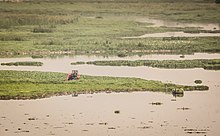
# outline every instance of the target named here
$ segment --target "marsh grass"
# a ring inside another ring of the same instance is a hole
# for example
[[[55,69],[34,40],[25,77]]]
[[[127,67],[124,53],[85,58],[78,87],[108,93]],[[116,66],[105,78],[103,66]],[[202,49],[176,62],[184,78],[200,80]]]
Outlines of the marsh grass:
[[[202,80],[195,80],[194,83],[199,84],[203,83],[202,82]]]
[[[13,62],[5,63],[1,63],[1,65],[12,66],[41,66],[44,64],[41,62],[36,62],[27,61],[23,62]]]
[[[132,66],[130,67],[143,66],[154,67],[161,68],[176,69],[180,69],[197,68],[203,68],[209,70],[220,70],[220,60],[218,59],[212,59],[208,60],[204,59],[197,59],[193,60],[138,60],[134,61],[124,60],[103,61],[92,61],[86,62],[86,64],[90,64],[102,66]],[[74,63],[77,64],[77,63],[78,62]]]
[[[52,28],[48,28],[40,26],[36,27],[35,27],[32,32],[35,33],[52,33],[53,32]]]
[[[201,90],[206,90],[209,88],[206,86],[185,86],[159,82],[160,81],[145,80],[137,78],[123,78],[119,77],[91,76],[82,75],[79,80],[69,81],[65,81],[67,75],[66,73],[44,72],[39,72],[17,71],[8,71],[0,70],[0,99],[31,99],[42,98],[57,95],[61,95],[85,93],[94,93],[111,91],[112,92],[123,92],[144,91],[163,92],[168,93],[172,93],[173,88],[184,88],[184,91]]]
[[[86,0],[77,0],[71,1],[67,0],[61,1],[62,0],[43,1],[27,1],[19,3],[1,2],[0,5],[0,39],[1,57],[14,56],[23,54],[28,55],[44,53],[50,54],[51,52],[60,51],[60,52],[69,51],[79,54],[109,54],[119,56],[123,53],[138,54],[155,53],[176,53],[187,52],[191,53],[198,52],[220,52],[220,42],[219,37],[191,38],[156,38],[136,39],[124,40],[119,37],[137,36],[149,33],[169,32],[172,31],[198,32],[198,28],[186,28],[164,27],[153,27],[148,23],[141,23],[135,20],[142,18],[156,18],[174,21],[191,23],[195,22],[208,23],[220,23],[220,9],[218,4],[214,4],[214,2],[203,0],[186,0],[182,1],[166,0],[159,0],[155,1],[151,0],[130,0],[126,1],[122,0],[117,1],[101,0],[94,0],[90,1]],[[218,32],[217,30],[212,32]]]

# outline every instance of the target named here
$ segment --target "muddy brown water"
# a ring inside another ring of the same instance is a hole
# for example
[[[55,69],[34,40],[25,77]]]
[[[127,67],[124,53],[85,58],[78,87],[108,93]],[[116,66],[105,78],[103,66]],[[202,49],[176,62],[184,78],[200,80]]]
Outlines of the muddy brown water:
[[[44,135],[61,135],[70,136],[75,135],[79,136],[88,135],[93,136],[102,135],[119,136],[123,135],[128,136],[135,136],[133,135],[144,136],[149,135],[156,136],[160,135],[175,136],[195,135],[202,136],[206,135],[215,136],[220,135],[220,105],[219,101],[220,95],[219,89],[220,83],[220,71],[209,71],[201,69],[189,69],[185,70],[163,69],[143,67],[107,67],[87,65],[71,66],[69,62],[99,60],[120,59],[116,57],[105,58],[92,56],[88,57],[84,56],[78,56],[74,57],[66,57],[53,59],[47,58],[33,60],[44,62],[44,66],[40,67],[16,67],[0,66],[0,69],[29,70],[45,71],[68,72],[74,68],[79,70],[83,74],[103,76],[104,75],[109,76],[136,77],[146,79],[150,79],[181,84],[195,85],[194,82],[195,79],[201,79],[205,85],[209,86],[211,90],[204,92],[185,92],[183,97],[173,97],[171,94],[147,92],[123,93],[104,93],[79,95],[78,97],[66,96],[61,96],[35,100],[0,100],[0,136],[16,135],[27,136],[31,135],[35,136]],[[177,55],[146,55],[143,59],[182,59]],[[218,54],[195,54],[195,56],[191,55],[186,55],[184,59],[211,58],[220,58]],[[31,60],[31,58],[10,58],[5,59],[0,59],[0,63],[5,62]],[[142,59],[136,56],[132,58],[119,58],[133,60]],[[151,105],[158,102],[162,105]]]
[[[217,80],[219,76],[219,71],[215,71],[205,70],[201,68],[193,69],[165,69],[153,68],[144,66],[138,67],[116,66],[118,67],[106,66],[82,65],[70,65],[71,62],[83,61],[106,60],[143,60],[147,59],[154,60],[167,60],[200,59],[220,59],[220,54],[197,53],[193,55],[185,55],[185,58],[180,58],[180,55],[147,55],[140,57],[137,56],[121,58],[117,57],[111,57],[105,58],[107,57],[87,56],[64,57],[52,58],[42,58],[38,59],[26,58],[1,58],[0,63],[10,62],[23,61],[39,61],[44,63],[44,65],[40,67],[32,66],[0,66],[0,70],[16,70],[39,71],[63,72],[66,73],[71,72],[72,69],[78,69],[81,74],[97,76],[106,76],[127,77],[136,77],[151,80],[157,80],[165,82],[170,82],[174,83],[191,85],[195,79],[201,79],[205,83],[209,82],[209,79],[213,79]]]
[[[126,37],[121,37],[124,39],[131,39],[146,38],[153,37],[157,38],[164,37],[220,37],[220,33],[192,33],[176,32],[166,32],[162,33],[158,33],[146,34],[140,36]]]
[[[202,30],[220,30],[220,27],[218,23],[183,23],[171,21],[157,19],[147,18],[140,18],[136,19],[137,22],[146,23],[152,24],[148,26],[151,27],[175,27],[188,28],[192,27],[196,28],[200,28]]]

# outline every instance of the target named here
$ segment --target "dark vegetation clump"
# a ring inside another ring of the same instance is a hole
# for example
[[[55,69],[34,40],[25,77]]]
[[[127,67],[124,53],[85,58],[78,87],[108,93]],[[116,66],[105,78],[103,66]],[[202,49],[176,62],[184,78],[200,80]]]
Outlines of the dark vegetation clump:
[[[40,26],[37,27],[36,26],[33,30],[33,33],[52,33],[52,28],[48,28]]]
[[[80,62],[74,62],[70,64],[72,65],[82,65],[86,63],[82,61],[78,61]]]
[[[130,66],[134,67],[139,66],[144,66],[161,68],[176,69],[180,69],[197,68],[203,68],[207,70],[220,70],[220,59],[212,59],[208,60],[202,59],[197,59],[193,60],[139,60],[133,61],[125,60],[121,60],[103,61],[91,61],[86,63],[89,64],[104,66]]]
[[[25,61],[27,62],[13,62],[5,63],[1,63],[1,65],[12,66],[41,66],[44,64],[41,62],[31,62]]]
[[[121,111],[117,110],[113,112],[116,114],[119,114],[120,112]]]
[[[202,82],[202,80],[195,80],[194,82],[197,84],[201,84]]]
[[[39,58],[43,58],[43,55],[32,55],[31,57],[34,59]]]
[[[118,55],[116,56],[121,57],[125,57],[129,56],[125,53],[118,53]]]
[[[99,19],[103,19],[103,17],[102,16],[98,16],[95,18]]]

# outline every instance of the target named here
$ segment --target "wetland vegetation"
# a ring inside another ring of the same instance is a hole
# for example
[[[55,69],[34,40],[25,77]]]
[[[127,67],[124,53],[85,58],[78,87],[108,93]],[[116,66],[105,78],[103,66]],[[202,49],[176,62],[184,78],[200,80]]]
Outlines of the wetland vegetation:
[[[44,72],[39,72],[17,71],[6,71],[0,70],[0,99],[31,99],[42,98],[57,95],[77,94],[84,93],[88,93],[107,92],[111,91],[112,92],[123,92],[144,91],[163,92],[168,93],[172,93],[172,89],[184,89],[184,91],[203,90],[207,90],[210,89],[206,86],[201,85],[199,86],[189,86],[177,85],[169,83],[163,83],[159,81],[145,80],[137,78],[127,78],[96,76],[98,77],[82,75],[80,79],[71,81],[65,81],[67,75],[66,73]]]
[[[12,66],[41,66],[44,64],[41,62],[35,62],[29,61],[25,61],[23,62],[13,62],[5,63],[1,63],[1,65]]]
[[[220,70],[220,60],[218,59],[197,59],[193,60],[137,60],[133,61],[127,60],[121,60],[103,61],[98,61],[80,62],[75,62],[70,64],[74,65],[87,64],[91,64],[101,66],[133,66],[131,67],[140,66],[144,66],[162,68],[178,69],[195,68],[203,68],[207,70]]]
[[[185,3],[171,0],[159,0],[155,1],[149,0],[130,0],[126,1],[122,0],[113,1],[103,0],[96,1],[96,0],[89,1],[73,0],[56,0],[48,1],[39,0],[35,1],[25,1],[16,3],[8,2],[1,2],[0,7],[0,57],[30,56],[35,55],[64,54],[79,54],[120,55],[128,55],[152,53],[173,53],[178,54],[200,52],[220,52],[220,42],[219,37],[192,37],[162,38],[128,39],[122,39],[119,37],[136,36],[152,33],[173,32],[185,32],[196,33],[200,32],[219,33],[218,27],[213,30],[203,30],[199,27],[168,27],[166,26],[156,27],[151,23],[138,20],[153,19],[158,19],[168,21],[175,21],[183,23],[215,23],[219,24],[220,9],[218,4],[213,1],[201,0],[184,0]]]
[[[195,80],[194,83],[199,84],[203,83],[202,82],[202,80]]]

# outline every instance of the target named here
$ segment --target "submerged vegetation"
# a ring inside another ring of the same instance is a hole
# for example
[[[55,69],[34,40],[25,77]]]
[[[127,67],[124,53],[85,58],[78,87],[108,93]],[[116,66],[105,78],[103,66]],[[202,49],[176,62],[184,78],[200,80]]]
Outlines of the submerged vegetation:
[[[182,54],[198,52],[220,52],[220,42],[219,37],[182,37],[133,39],[123,39],[119,37],[137,36],[149,33],[176,32],[188,32],[192,33],[203,32],[208,32],[219,33],[218,28],[209,28],[214,31],[203,30],[199,27],[189,27],[185,26],[175,27],[170,27],[164,26],[156,27],[150,22],[146,22],[147,19],[161,19],[167,21],[176,21],[182,23],[219,23],[220,10],[219,5],[214,3],[214,1],[200,0],[184,0],[184,6],[182,1],[166,0],[159,0],[155,1],[151,0],[116,0],[112,1],[108,0],[76,0],[72,1],[68,0],[54,0],[46,1],[40,0],[34,1],[30,0],[17,3],[7,2],[0,2],[0,57],[6,57],[57,54],[88,54],[111,55],[115,55],[120,57],[124,57],[128,55],[154,53],[171,53]]]
[[[1,65],[12,66],[41,66],[44,64],[41,62],[35,62],[29,61],[25,61],[23,62],[13,62],[5,63],[1,63]]]
[[[140,66],[145,66],[161,68],[179,69],[194,68],[203,68],[207,70],[220,70],[220,59],[197,59],[193,60],[138,60],[134,61],[126,60],[121,60],[103,61],[95,61],[83,62],[79,62],[71,63],[72,65],[75,64],[75,65],[80,64],[85,64],[83,63],[96,65],[103,66],[133,66],[131,67]]]
[[[185,92],[186,91],[199,90],[208,90],[208,86],[188,86],[178,85],[167,83],[163,83],[158,81],[146,80],[135,78],[130,78],[108,77],[101,77],[87,76],[83,75],[79,80],[69,81],[65,81],[66,75],[68,75],[64,73],[44,72],[39,72],[17,71],[5,71],[1,70],[0,73],[0,99],[31,99],[42,98],[51,96],[56,95],[62,95],[80,93],[91,93],[112,91],[115,92],[143,91],[148,91],[161,92],[172,93],[173,89],[183,88]]]

